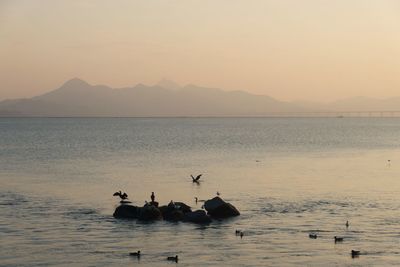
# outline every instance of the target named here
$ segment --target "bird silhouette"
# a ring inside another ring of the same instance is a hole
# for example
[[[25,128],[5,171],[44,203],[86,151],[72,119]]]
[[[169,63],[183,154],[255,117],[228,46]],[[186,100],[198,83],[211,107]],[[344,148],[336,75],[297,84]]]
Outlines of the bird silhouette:
[[[334,240],[336,244],[338,242],[343,242],[344,238],[342,237],[340,237],[334,236]]]
[[[194,197],[196,204],[199,202],[205,202],[205,200],[203,199],[198,199],[198,197]]]
[[[309,238],[313,239],[317,239],[317,237],[318,237],[316,233],[310,233],[309,236]]]
[[[132,256],[137,257],[139,258],[141,255],[141,253],[139,249],[137,252],[132,252],[128,255]]]
[[[174,256],[176,257],[167,257],[168,262],[169,261],[173,261],[178,262],[178,255]]]
[[[200,174],[195,177],[192,175],[190,175],[192,179],[192,182],[195,183],[201,182],[199,181],[202,175],[203,174]]]
[[[116,192],[112,195],[114,196],[118,196],[122,199],[120,200],[124,200],[128,198],[128,196],[125,192],[123,193],[120,191]]]
[[[352,258],[357,257],[360,255],[360,251],[352,250],[351,249],[351,254]]]

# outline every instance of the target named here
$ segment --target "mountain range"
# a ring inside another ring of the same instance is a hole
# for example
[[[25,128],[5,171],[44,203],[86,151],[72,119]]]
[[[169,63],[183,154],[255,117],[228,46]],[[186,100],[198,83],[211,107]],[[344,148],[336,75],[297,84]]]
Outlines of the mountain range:
[[[163,80],[152,86],[148,86],[141,84],[131,87],[113,89],[103,85],[91,85],[77,77],[66,82],[59,88],[44,94],[30,98],[7,100],[0,102],[0,116],[88,117],[181,117],[210,116],[267,116],[281,113],[339,111],[396,110],[400,105],[400,98],[392,98],[382,100],[362,97],[347,99],[325,104],[306,102],[288,102],[280,101],[265,95],[257,95],[241,91],[225,91],[220,89],[200,87],[195,85],[187,85],[182,87],[171,81]]]

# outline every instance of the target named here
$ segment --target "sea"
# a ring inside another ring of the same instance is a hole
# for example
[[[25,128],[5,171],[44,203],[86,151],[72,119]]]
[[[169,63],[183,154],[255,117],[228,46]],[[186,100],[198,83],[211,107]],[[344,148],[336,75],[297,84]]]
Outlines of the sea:
[[[344,118],[0,118],[0,266],[400,266],[400,118]],[[201,209],[202,202],[196,203],[194,199],[206,200],[215,197],[217,192],[240,211],[240,216],[223,220],[215,220],[207,225],[168,221],[146,222],[113,218],[113,213],[120,200],[112,194],[120,190],[126,192],[134,205],[143,206],[153,191],[158,202],[165,205],[172,200],[186,203],[194,210]],[[192,183],[190,175],[203,174],[199,184]],[[169,262],[166,257],[179,255],[179,262]],[[142,255],[139,259],[128,255],[139,250]],[[351,257],[351,250],[361,251],[358,257]],[[244,232],[243,239],[235,235],[236,229]],[[343,242],[335,243],[334,236],[343,237]],[[309,238],[310,233],[317,233],[318,239]]]

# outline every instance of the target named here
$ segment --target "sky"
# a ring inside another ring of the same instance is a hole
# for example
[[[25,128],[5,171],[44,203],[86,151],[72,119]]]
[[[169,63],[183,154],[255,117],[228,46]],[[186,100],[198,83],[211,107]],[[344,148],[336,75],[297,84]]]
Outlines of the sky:
[[[141,83],[152,85],[165,77],[182,85],[189,84],[233,90],[242,90],[257,94],[262,94],[286,101],[301,100],[326,102],[349,97],[362,96],[381,98],[400,96],[400,1],[378,0],[250,0],[163,0],[72,1],[68,0],[0,0],[0,99],[30,97],[55,89],[69,79],[78,77],[92,84],[104,84],[113,87],[126,87]]]

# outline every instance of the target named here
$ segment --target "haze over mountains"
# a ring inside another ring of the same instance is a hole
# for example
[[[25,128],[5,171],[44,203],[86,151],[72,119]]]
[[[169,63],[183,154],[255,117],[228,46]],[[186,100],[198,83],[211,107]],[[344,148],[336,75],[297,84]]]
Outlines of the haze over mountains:
[[[195,85],[187,85],[183,87],[169,80],[162,80],[157,85],[149,86],[141,84],[131,87],[115,89],[102,85],[91,85],[81,79],[75,78],[66,82],[59,88],[42,95],[27,99],[7,100],[0,102],[0,116],[39,116],[58,117],[66,116],[77,117],[81,116],[128,117],[161,117],[184,116],[190,117],[197,116],[267,116],[279,113],[287,113],[321,111],[367,111],[372,110],[376,111],[395,110],[400,106],[400,97],[382,100],[359,97],[325,104],[302,102],[288,102],[280,101],[264,95],[256,95],[241,91],[225,91],[220,89],[199,87]]]

